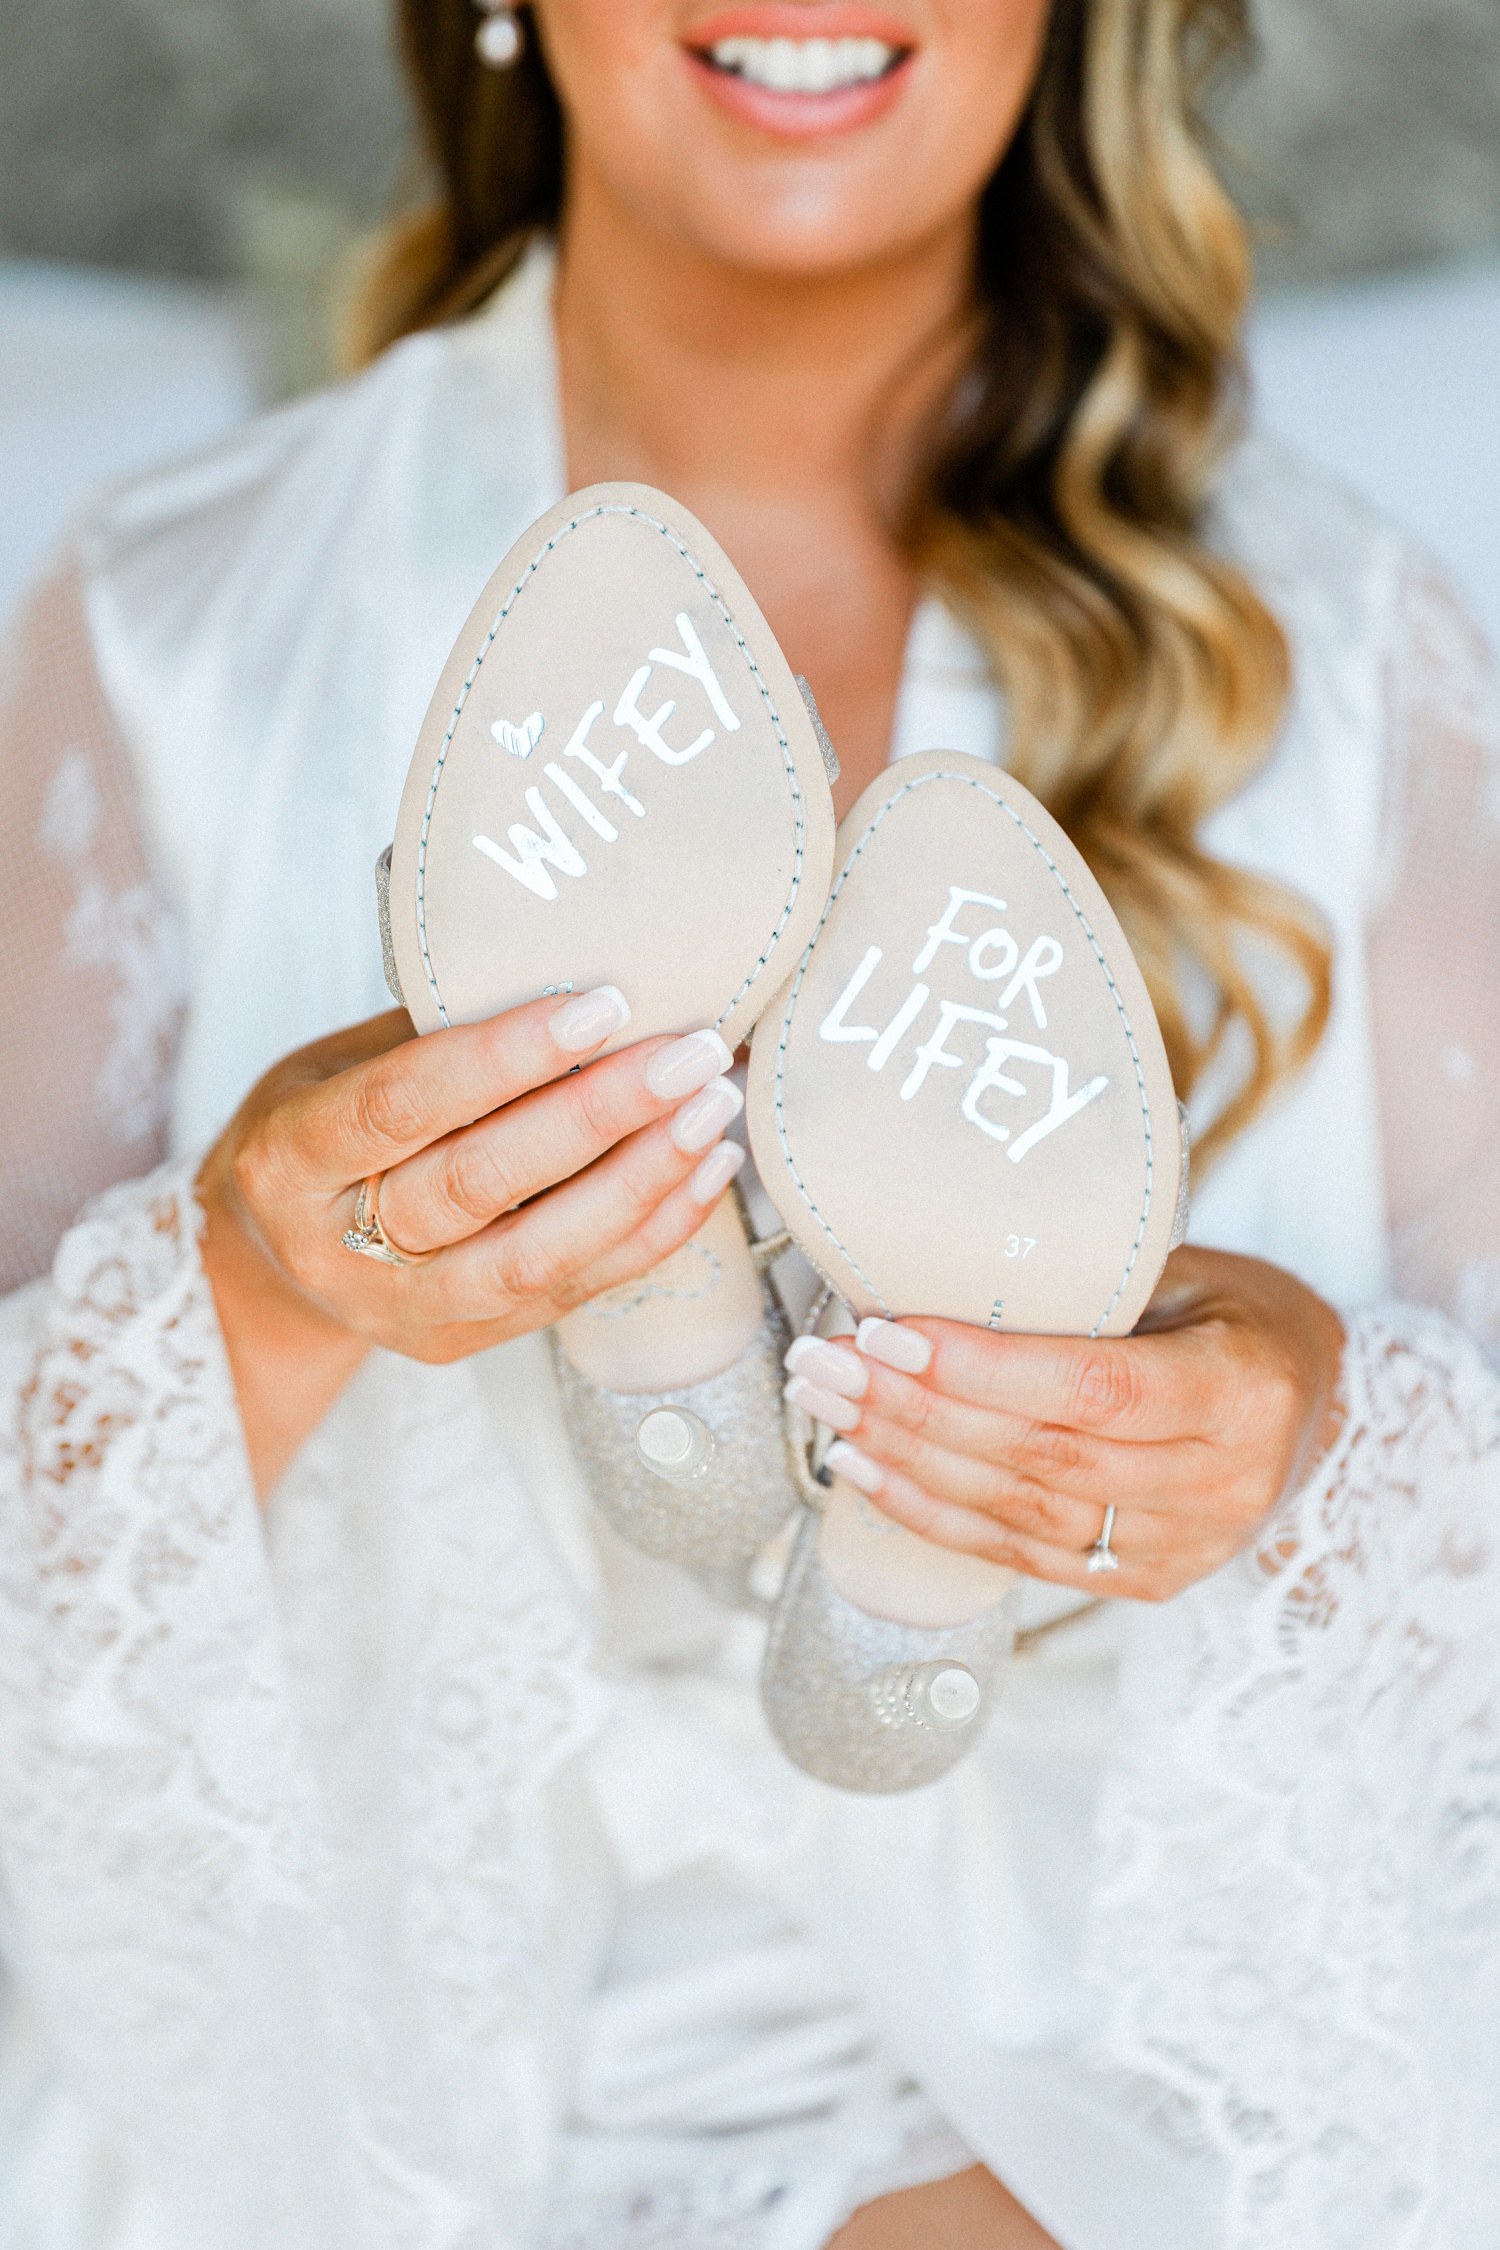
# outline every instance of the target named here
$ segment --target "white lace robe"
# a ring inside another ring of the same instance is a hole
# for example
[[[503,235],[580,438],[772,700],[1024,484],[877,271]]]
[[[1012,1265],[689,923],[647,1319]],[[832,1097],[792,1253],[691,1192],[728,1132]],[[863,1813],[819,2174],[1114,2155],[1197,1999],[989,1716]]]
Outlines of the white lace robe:
[[[190,1176],[213,1123],[276,1052],[382,1004],[369,885],[428,683],[492,558],[561,487],[543,269],[534,261],[491,312],[105,509],[24,625],[7,684],[0,799],[4,889],[4,1464],[0,1495],[0,1930],[12,1974],[0,2079],[0,2239],[38,2250],[492,2250],[814,2250],[862,2196],[982,2156],[1071,2250],[1468,2250],[1500,2221],[1500,1380],[1500,1020],[1500,728],[1486,656],[1424,559],[1294,465],[1252,449],[1226,482],[1220,536],[1258,573],[1294,635],[1298,697],[1273,768],[1215,826],[1217,848],[1304,882],[1339,938],[1336,1018],[1319,1063],[1200,1193],[1193,1234],[1292,1264],[1346,1311],[1345,1428],[1334,1455],[1244,1557],[1173,1603],[1062,1636],[1015,1676],[982,1750],[936,1790],[868,1802],[817,1789],[775,1754],[754,1705],[755,1636],[591,1528],[538,1339],[444,1370],[373,1356],[259,1515],[196,1240]],[[930,606],[915,627],[894,751],[942,740],[994,755],[1000,711],[957,629]]]

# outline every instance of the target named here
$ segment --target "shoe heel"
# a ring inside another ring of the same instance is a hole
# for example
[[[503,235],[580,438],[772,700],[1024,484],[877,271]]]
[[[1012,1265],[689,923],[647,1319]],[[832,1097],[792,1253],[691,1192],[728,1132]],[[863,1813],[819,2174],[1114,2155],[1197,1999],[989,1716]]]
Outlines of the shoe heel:
[[[926,1785],[951,1770],[978,1740],[1014,1637],[1012,1595],[971,1622],[950,1627],[910,1626],[874,1616],[847,1600],[830,1581],[818,1555],[819,1517],[809,1511],[799,1531],[783,1587],[773,1610],[762,1668],[761,1701],[772,1732],[792,1762],[817,1780],[855,1792],[892,1793]]]
[[[554,1336],[554,1356],[564,1412],[593,1501],[620,1536],[639,1551],[689,1570],[715,1598],[732,1607],[759,1606],[748,1597],[749,1570],[757,1555],[785,1524],[798,1499],[787,1449],[766,1444],[766,1433],[781,1428],[782,1355],[788,1338],[780,1318],[768,1314],[750,1347],[732,1369],[684,1390],[635,1394],[605,1390],[577,1372]]]

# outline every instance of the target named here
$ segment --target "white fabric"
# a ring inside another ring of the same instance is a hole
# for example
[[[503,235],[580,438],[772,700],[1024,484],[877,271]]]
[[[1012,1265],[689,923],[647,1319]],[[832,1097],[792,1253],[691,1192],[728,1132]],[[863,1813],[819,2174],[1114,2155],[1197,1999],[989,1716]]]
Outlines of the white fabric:
[[[753,1700],[757,1626],[710,1612],[676,1574],[625,1553],[590,1524],[538,1339],[444,1371],[373,1357],[256,1518],[187,1191],[194,1153],[278,1053],[384,1005],[371,882],[431,681],[494,558],[562,489],[544,259],[534,259],[488,313],[112,502],[83,539],[84,627],[66,667],[100,674],[50,755],[97,778],[127,750],[127,813],[88,837],[180,932],[190,1000],[170,1091],[178,1166],[109,1196],[66,1237],[54,1277],[8,1299],[0,1319],[16,1443],[0,1501],[0,1899],[17,1981],[0,2093],[0,2240],[55,2250],[545,2245],[547,2250],[815,2250],[861,2196],[982,2157],[1070,2250],[1457,2250],[1494,2221],[1495,1866],[1496,1382],[1452,1323],[1389,1300],[1394,1279],[1500,1342],[1495,1185],[1500,741],[1478,657],[1420,557],[1276,453],[1252,448],[1227,478],[1218,535],[1255,570],[1293,634],[1298,693],[1277,758],[1212,827],[1217,850],[1297,882],[1321,902],[1339,943],[1335,1018],[1319,1060],[1199,1192],[1194,1236],[1281,1261],[1352,1310],[1348,1429],[1335,1459],[1250,1557],[1159,1612],[1113,1612],[1017,1666],[982,1750],[935,1790],[879,1801],[819,1790],[774,1751]],[[53,1118],[64,1173],[74,1043],[107,1049],[127,968],[45,957],[67,883],[23,843],[16,873],[30,944],[4,992],[27,1066],[9,1100]],[[893,745],[999,749],[1003,716],[958,628],[929,606],[914,630]],[[28,770],[6,804],[51,800]]]
[[[1346,1371],[1347,1427],[1334,1461],[1246,1556],[1158,1614],[1131,1649],[1118,1716],[1123,1753],[1103,1807],[1110,1858],[1098,1895],[1091,1950],[1116,1995],[1111,2051],[1174,2093],[1229,2160],[1229,2241],[1237,2243],[1466,2245],[1492,2239],[1500,2206],[1497,2045],[1500,2029],[1500,1688],[1494,1651],[1500,1584],[1500,1384],[1448,1325],[1410,1310],[1364,1314],[1352,1324]]]
[[[246,290],[0,255],[0,487],[7,499],[0,525],[0,627],[8,627],[29,583],[44,566],[80,509],[102,488],[224,434],[263,401],[270,338]]]
[[[1435,550],[1473,609],[1493,648],[1500,649],[1500,559],[1492,530],[1500,504],[1500,400],[1492,374],[1500,350],[1500,260],[1490,255],[1445,263],[1431,270],[1375,274],[1262,299],[1253,312],[1247,343],[1256,419],[1294,443],[1328,472],[1360,491]]]

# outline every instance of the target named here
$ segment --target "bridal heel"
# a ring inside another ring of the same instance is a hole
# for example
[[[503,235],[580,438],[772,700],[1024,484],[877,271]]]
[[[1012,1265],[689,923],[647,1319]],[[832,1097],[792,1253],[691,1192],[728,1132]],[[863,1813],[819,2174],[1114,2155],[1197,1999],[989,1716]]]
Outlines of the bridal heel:
[[[693,1386],[664,1392],[632,1393],[604,1389],[576,1371],[554,1333],[553,1348],[564,1412],[594,1503],[620,1536],[639,1551],[689,1570],[716,1600],[730,1607],[757,1607],[748,1584],[755,1559],[786,1523],[798,1497],[790,1465],[779,1447],[768,1457],[764,1434],[779,1427],[786,1326],[770,1306],[748,1352],[728,1370]]]
[[[981,1732],[998,1673],[1009,1655],[1013,1638],[1012,1597],[964,1625],[917,1627],[876,1616],[839,1593],[818,1558],[820,1515],[808,1510],[797,1535],[785,1583],[773,1610],[762,1670],[761,1700],[770,1728],[792,1761],[819,1781],[854,1791],[895,1793],[937,1780],[963,1757]]]
[[[761,1704],[772,1732],[790,1759],[815,1779],[852,1791],[889,1794],[934,1782],[966,1755],[981,1733],[1013,1643],[1014,1573],[934,1547],[882,1516],[834,1468],[839,1450],[803,1409],[786,1406],[787,1436],[805,1507],[786,1573],[772,1609],[761,1674]],[[911,1614],[935,1604],[949,1613],[941,1624],[879,1614],[892,1595]],[[803,1335],[816,1338],[833,1302],[827,1289],[804,1323]]]
[[[854,1319],[941,1316],[993,1330],[1098,1336],[1127,1335],[1146,1306],[1185,1216],[1186,1158],[1171,1073],[1144,981],[1098,884],[1061,828],[1009,775],[957,754],[933,752],[899,762],[866,791],[838,829],[835,881],[816,934],[753,1038],[746,1121],[761,1183],[798,1244]],[[940,1778],[979,1740],[1013,1641],[1011,1574],[913,1538],[835,1476],[792,1405],[809,1506],[771,1622],[761,1681],[766,1719],[792,1760],[817,1779],[855,1791],[898,1791]]]
[[[836,762],[807,683],[795,677],[746,586],[706,529],[666,494],[635,484],[602,484],[574,493],[531,526],[500,563],[456,639],[421,728],[401,799],[394,842],[376,868],[385,979],[421,1034],[482,1019],[541,996],[616,986],[629,1004],[629,1023],[601,1049],[711,1027],[728,1060],[792,970],[822,914],[832,870]],[[583,1378],[554,1339],[563,1404],[595,1499],[620,1534],[646,1553],[683,1564],[724,1600],[744,1601],[750,1560],[787,1518],[796,1494],[779,1447],[769,1457],[761,1433],[779,1425],[783,1333],[771,1311],[741,1364],[721,1376],[665,1395],[608,1388],[610,1370]],[[722,1130],[723,1085],[679,1110],[674,1136]],[[706,1203],[724,1187],[722,1143],[704,1155]]]

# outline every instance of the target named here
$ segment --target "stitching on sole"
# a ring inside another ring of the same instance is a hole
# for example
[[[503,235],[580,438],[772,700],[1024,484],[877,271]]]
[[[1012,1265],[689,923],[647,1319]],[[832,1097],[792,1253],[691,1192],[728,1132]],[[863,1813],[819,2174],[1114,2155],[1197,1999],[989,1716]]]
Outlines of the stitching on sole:
[[[730,631],[753,676],[780,745],[793,801],[795,821],[794,864],[788,897],[770,937],[748,976],[715,1020],[715,1029],[729,1017],[762,973],[794,909],[801,886],[806,824],[804,801],[792,754],[778,711],[755,658],[719,592],[680,537],[666,525],[639,509],[621,504],[599,504],[562,524],[533,558],[507,596],[465,678],[440,745],[424,805],[417,859],[417,922],[422,961],[428,985],[444,1027],[450,1023],[430,959],[425,918],[425,867],[428,839],[437,793],[454,732],[471,690],[502,623],[550,553],[572,532],[586,522],[605,515],[621,515],[640,522],[662,535],[686,561]]]
[[[892,1317],[886,1301],[822,1215],[801,1177],[788,1145],[783,1108],[784,1061],[793,1016],[806,970],[843,884],[883,820],[901,799],[930,782],[953,781],[978,791],[1012,820],[1047,866],[1065,896],[1105,976],[1123,1028],[1135,1070],[1146,1146],[1146,1174],[1144,1199],[1136,1232],[1118,1287],[1088,1335],[1095,1338],[1118,1303],[1138,1257],[1151,1207],[1154,1175],[1154,1146],[1143,1070],[1133,1029],[1110,967],[1087,916],[1057,862],[1018,812],[998,793],[968,774],[939,770],[905,783],[880,807],[835,880],[821,918],[799,962],[788,995],[776,1054],[774,1105],[778,1141],[786,1168],[806,1207],[845,1264],[869,1290],[884,1316]]]

